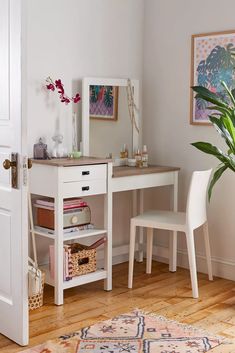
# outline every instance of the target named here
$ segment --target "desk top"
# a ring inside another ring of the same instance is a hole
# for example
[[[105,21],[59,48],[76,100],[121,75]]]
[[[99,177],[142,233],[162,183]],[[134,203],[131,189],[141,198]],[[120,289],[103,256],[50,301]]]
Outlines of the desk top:
[[[178,171],[181,169],[178,167],[161,166],[157,165],[151,165],[146,168],[129,167],[127,166],[113,167],[113,178],[130,176],[141,175],[156,173],[170,172],[173,171]]]
[[[112,159],[99,158],[93,157],[86,157],[84,156],[76,159],[70,158],[55,158],[46,160],[32,159],[32,162],[36,164],[40,164],[45,165],[60,167],[82,166],[85,165],[104,164],[111,162],[112,162]]]

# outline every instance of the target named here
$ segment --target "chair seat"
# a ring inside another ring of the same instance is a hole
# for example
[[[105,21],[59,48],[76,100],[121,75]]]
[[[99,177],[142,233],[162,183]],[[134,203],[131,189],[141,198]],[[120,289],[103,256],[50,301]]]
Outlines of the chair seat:
[[[145,212],[135,217],[130,220],[137,226],[150,227],[154,228],[171,230],[184,231],[186,230],[186,213],[184,212],[162,211],[163,210],[152,210]]]

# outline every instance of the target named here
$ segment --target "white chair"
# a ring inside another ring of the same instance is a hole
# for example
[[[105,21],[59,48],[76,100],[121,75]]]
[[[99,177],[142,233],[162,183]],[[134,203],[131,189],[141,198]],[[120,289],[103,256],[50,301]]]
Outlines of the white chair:
[[[153,232],[153,228],[175,231],[185,232],[186,238],[190,272],[193,298],[198,298],[198,287],[195,250],[194,241],[194,230],[203,224],[204,237],[209,280],[213,280],[211,258],[206,209],[207,189],[212,169],[204,171],[195,171],[192,176],[188,194],[186,212],[161,211],[155,210],[146,212],[131,219],[130,243],[129,256],[129,267],[128,288],[132,288],[133,282],[133,273],[135,248],[136,226],[147,227],[147,238],[146,255],[147,259],[146,266],[146,273],[151,273],[152,261]]]

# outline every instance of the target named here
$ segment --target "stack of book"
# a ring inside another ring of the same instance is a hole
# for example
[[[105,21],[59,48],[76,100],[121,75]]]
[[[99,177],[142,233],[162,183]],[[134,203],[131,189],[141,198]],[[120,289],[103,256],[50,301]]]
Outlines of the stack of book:
[[[64,204],[63,207],[64,211],[70,210],[74,210],[78,208],[87,206],[87,202],[86,202],[80,198],[72,198],[64,200]],[[47,199],[36,199],[34,205],[35,207],[42,208],[50,210],[54,210],[54,200],[49,198],[45,198]]]

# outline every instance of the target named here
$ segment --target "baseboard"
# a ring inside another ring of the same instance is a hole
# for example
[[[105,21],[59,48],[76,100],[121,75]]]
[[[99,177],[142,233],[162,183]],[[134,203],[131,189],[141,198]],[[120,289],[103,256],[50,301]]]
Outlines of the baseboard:
[[[222,259],[223,258],[212,257],[212,261],[213,275],[219,277],[235,281],[235,262]],[[187,251],[182,249],[178,249],[177,254],[177,266],[180,267],[189,269],[188,262],[188,258]],[[198,272],[207,273],[207,269],[206,258],[205,256],[201,254],[197,254],[196,257],[197,264],[197,268]],[[158,255],[159,251],[159,247],[154,247],[153,252],[153,259],[160,262],[167,263],[168,263],[168,258],[161,256]],[[161,249],[165,249],[162,246]],[[166,250],[161,250],[164,251]]]
[[[222,259],[223,258],[212,257],[213,275],[219,277],[235,281],[235,262]],[[123,263],[128,261],[129,255],[129,245],[121,245],[123,246],[113,247],[113,265]],[[168,248],[160,246],[153,246],[153,260],[155,260],[164,263],[168,263]],[[177,254],[177,266],[184,268],[189,268],[188,264],[188,260],[187,251],[183,249],[178,249]],[[206,259],[204,255],[200,253],[196,255],[197,263],[197,268],[198,272],[207,273]],[[103,263],[103,251],[98,249],[97,254],[97,260],[98,266]],[[48,256],[41,260],[41,264],[48,264]],[[138,246],[136,246],[136,250],[138,250]]]

